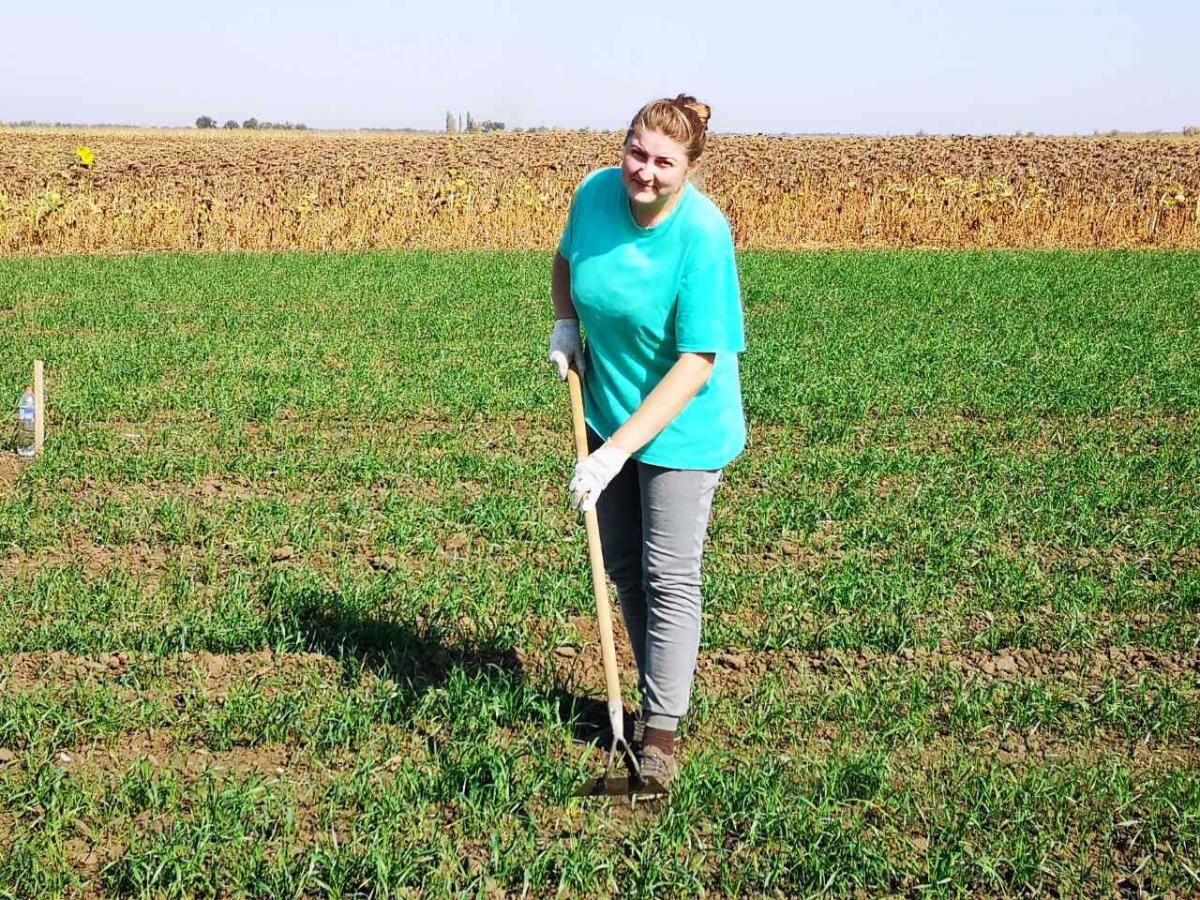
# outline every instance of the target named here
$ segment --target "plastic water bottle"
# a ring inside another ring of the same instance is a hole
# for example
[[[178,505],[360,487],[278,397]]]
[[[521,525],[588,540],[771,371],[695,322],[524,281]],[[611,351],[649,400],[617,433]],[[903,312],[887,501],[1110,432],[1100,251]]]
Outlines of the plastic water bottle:
[[[36,402],[32,387],[27,387],[21,399],[18,412],[17,452],[20,457],[27,458],[34,457],[36,450],[35,442]]]

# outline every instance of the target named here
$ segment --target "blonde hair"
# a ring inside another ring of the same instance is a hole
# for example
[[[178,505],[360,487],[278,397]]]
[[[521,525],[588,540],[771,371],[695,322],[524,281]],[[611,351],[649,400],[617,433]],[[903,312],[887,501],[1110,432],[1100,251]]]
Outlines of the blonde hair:
[[[711,116],[711,108],[690,95],[680,94],[673,99],[665,98],[654,100],[643,106],[633,118],[626,135],[626,142],[637,129],[660,132],[686,147],[689,162],[693,162],[701,155],[706,142],[708,122]]]

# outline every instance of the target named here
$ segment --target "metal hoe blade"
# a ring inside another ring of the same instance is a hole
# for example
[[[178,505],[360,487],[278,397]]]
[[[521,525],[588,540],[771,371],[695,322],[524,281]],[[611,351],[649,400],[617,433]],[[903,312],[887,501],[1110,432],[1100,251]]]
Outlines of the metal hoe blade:
[[[643,777],[636,757],[623,735],[615,736],[610,751],[607,767],[603,776],[587,780],[575,793],[576,797],[627,796],[632,800],[661,798],[667,794],[667,789],[656,779]],[[629,774],[619,775],[612,774],[619,752],[630,769]]]
[[[590,779],[574,794],[578,797],[629,797],[633,800],[645,800],[658,799],[666,796],[667,790],[655,779],[640,779],[629,776],[608,776]]]

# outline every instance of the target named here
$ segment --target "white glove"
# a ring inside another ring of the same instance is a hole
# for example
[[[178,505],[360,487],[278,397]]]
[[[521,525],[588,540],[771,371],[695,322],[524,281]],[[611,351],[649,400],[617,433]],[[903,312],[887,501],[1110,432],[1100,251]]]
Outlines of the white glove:
[[[550,351],[547,360],[557,366],[561,380],[567,378],[567,371],[572,362],[580,376],[584,375],[585,365],[579,330],[579,322],[577,318],[557,319],[550,339]]]
[[[599,495],[622,469],[631,455],[615,445],[611,441],[607,441],[599,448],[577,464],[569,488],[572,494],[572,504],[583,513],[594,509]]]

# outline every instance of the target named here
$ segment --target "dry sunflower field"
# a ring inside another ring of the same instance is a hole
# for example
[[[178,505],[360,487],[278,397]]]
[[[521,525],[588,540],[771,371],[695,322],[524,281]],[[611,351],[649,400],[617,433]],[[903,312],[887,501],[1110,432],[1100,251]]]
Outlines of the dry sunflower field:
[[[0,434],[0,897],[1105,896],[1200,896],[1200,254],[1195,254],[1195,146],[1179,141],[714,139],[706,185],[737,224],[748,346],[741,363],[751,441],[718,490],[704,572],[705,621],[694,703],[680,743],[684,767],[669,800],[640,806],[571,797],[602,765],[603,688],[582,523],[565,502],[572,455],[566,392],[545,364],[551,254],[573,185],[587,168],[614,158],[617,135],[438,138],[0,131],[0,395],[15,403],[34,357],[46,360],[51,407],[45,455],[19,464],[10,416]],[[371,252],[137,252],[234,250],[396,248]],[[861,249],[915,244],[1054,250]],[[632,662],[618,633],[627,702],[634,704]]]
[[[554,246],[573,188],[588,170],[617,161],[620,133],[561,133],[440,136],[182,131],[0,129],[0,254],[41,254],[185,250],[546,249]],[[741,249],[942,247],[947,248],[1200,248],[1200,138],[864,138],[826,139],[714,136],[704,157],[703,185],[728,215]],[[92,152],[86,165],[76,154],[81,146]]]

